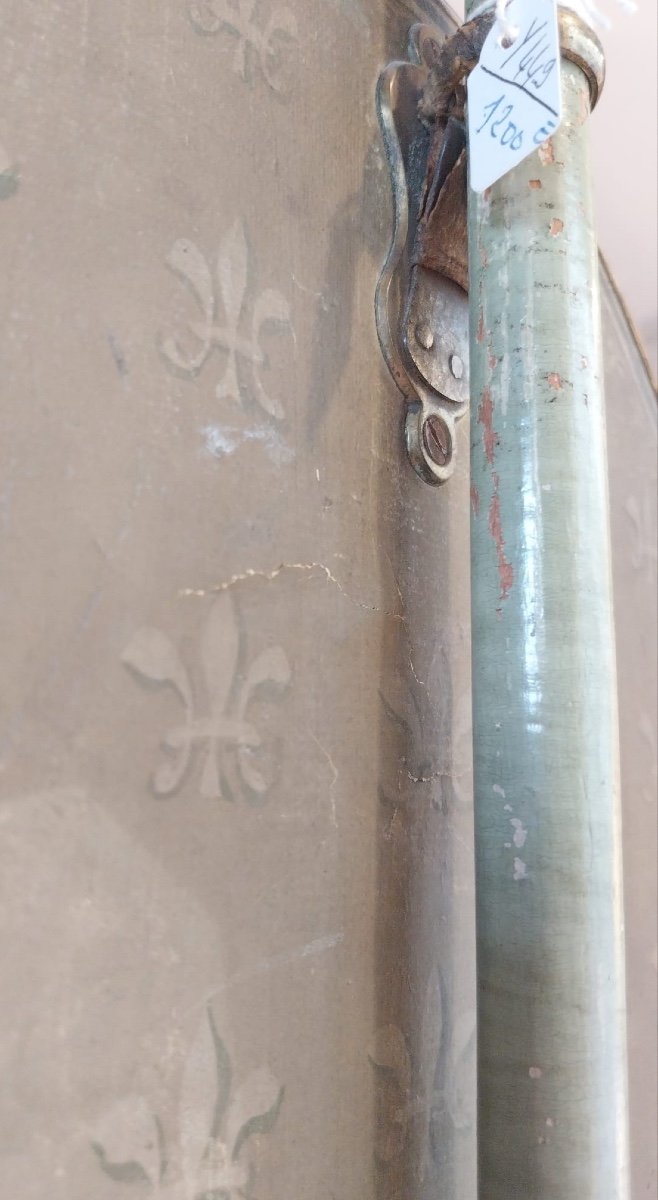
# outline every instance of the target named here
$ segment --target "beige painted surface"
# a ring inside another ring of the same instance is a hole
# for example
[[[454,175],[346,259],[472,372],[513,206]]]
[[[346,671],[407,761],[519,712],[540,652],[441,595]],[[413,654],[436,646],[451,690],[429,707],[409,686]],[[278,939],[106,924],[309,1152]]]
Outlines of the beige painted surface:
[[[3,7],[0,79],[5,143],[15,171],[0,210],[2,406],[2,806],[0,810],[0,1195],[18,1200],[198,1200],[390,1200],[448,1189],[463,1200],[474,1198],[474,982],[469,704],[467,430],[461,430],[461,470],[440,498],[410,471],[401,446],[401,401],[381,359],[374,323],[373,289],[391,237],[389,186],[373,100],[378,71],[403,45],[415,6],[334,0],[241,3],[241,31],[225,27],[235,8],[223,0],[8,1]]]
[[[595,192],[601,246],[607,257],[641,335],[655,372],[658,364],[657,262],[658,210],[657,114],[658,110],[658,7],[655,0],[638,0],[638,11],[633,17],[625,14],[609,2],[606,9],[614,19],[613,29],[601,34],[606,50],[608,75],[600,105],[592,120],[595,178]]]
[[[470,753],[467,444],[461,429],[460,466],[447,491],[432,492],[409,469],[402,447],[400,400],[382,363],[374,327],[373,293],[390,234],[388,181],[374,109],[374,86],[381,64],[400,52],[417,6],[393,0],[263,0],[238,34],[223,25],[228,0],[5,1],[1,19],[0,202],[0,588],[3,659],[0,724],[0,1195],[17,1200],[194,1200],[203,1190],[273,1200],[474,1200],[474,993]],[[653,597],[655,508],[630,442],[619,451],[615,511],[621,647],[628,649],[628,760],[641,793],[652,745],[649,649],[635,614]],[[649,1195],[655,1173],[642,1090],[652,1011],[652,928],[640,919],[652,867],[628,845],[636,991],[632,1030],[637,1195]],[[633,402],[634,434],[649,452],[655,424],[623,327],[611,412],[619,421]],[[645,850],[656,814],[647,799],[629,793],[633,839]]]

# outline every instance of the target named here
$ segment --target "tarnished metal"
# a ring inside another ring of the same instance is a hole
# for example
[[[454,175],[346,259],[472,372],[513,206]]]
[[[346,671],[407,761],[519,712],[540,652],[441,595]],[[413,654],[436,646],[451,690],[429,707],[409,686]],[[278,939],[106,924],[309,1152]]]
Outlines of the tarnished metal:
[[[409,62],[391,63],[380,76],[377,94],[378,110],[390,168],[395,212],[393,240],[376,292],[377,326],[382,349],[390,370],[407,403],[406,438],[410,460],[421,477],[433,485],[445,482],[454,470],[455,422],[465,414],[468,401],[468,305],[466,296],[465,223],[463,188],[450,189],[449,183],[457,163],[463,161],[464,133],[458,122],[449,122],[437,140],[419,119],[419,102],[445,36],[437,27],[416,24],[410,33]],[[450,212],[462,230],[455,240]],[[449,231],[447,236],[437,236],[436,225]],[[451,366],[458,358],[463,367],[456,373]],[[451,259],[452,242],[461,248]],[[445,201],[444,183],[452,198]],[[440,220],[432,219],[438,210]]]
[[[493,11],[482,14],[468,21],[441,45],[440,52],[435,56],[418,110],[423,120],[432,123],[443,117],[450,107],[463,108],[465,93],[465,79],[478,62],[483,45],[493,25]],[[605,79],[605,55],[600,41],[592,29],[572,10],[560,8],[558,14],[560,41],[562,56],[580,68],[587,79],[590,95],[590,112],[597,104]]]
[[[389,162],[395,211],[392,245],[378,285],[376,303],[378,334],[388,366],[407,402],[406,439],[410,460],[421,477],[433,485],[447,481],[454,468],[454,422],[464,415],[468,403],[467,308],[463,293],[468,290],[464,108],[466,77],[477,61],[494,17],[489,12],[465,24],[449,37],[435,25],[413,25],[408,47],[409,61],[391,63],[380,76],[377,94],[378,111]],[[604,79],[604,59],[600,42],[573,12],[560,10],[560,31],[563,54],[582,69],[588,81],[591,108],[597,102]],[[459,376],[450,371],[449,363],[456,352],[464,366]],[[442,448],[440,454],[429,453],[440,427]],[[431,420],[434,434],[428,434],[425,426]],[[431,337],[417,335],[424,329],[430,330]]]

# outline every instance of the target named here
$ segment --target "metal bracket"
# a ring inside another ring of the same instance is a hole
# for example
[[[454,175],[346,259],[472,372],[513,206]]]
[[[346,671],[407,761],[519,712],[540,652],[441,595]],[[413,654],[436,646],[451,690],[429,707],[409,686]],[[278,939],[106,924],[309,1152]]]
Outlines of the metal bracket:
[[[378,337],[389,369],[407,403],[406,442],[413,467],[426,482],[436,485],[447,481],[454,469],[456,421],[466,413],[469,400],[468,335],[468,283],[466,213],[466,141],[463,118],[464,78],[475,64],[494,17],[490,12],[460,27],[444,12],[438,16],[444,27],[417,23],[410,31],[408,61],[391,62],[381,74],[377,89],[377,109],[390,169],[394,207],[393,241],[375,293]],[[574,13],[561,9],[559,15],[562,53],[584,72],[589,83],[591,108],[596,104],[604,81],[604,58],[601,43]]]
[[[464,268],[436,270],[436,257],[427,246],[428,219],[438,213],[437,200],[457,172],[457,190],[461,185],[460,165],[465,161],[465,137],[462,122],[451,116],[437,134],[422,124],[417,111],[430,72],[449,33],[431,25],[415,25],[410,32],[409,61],[392,62],[381,74],[377,90],[378,113],[390,169],[394,206],[394,226],[392,244],[376,290],[376,313],[378,336],[387,365],[407,404],[406,441],[411,462],[422,479],[435,486],[446,481],[453,472],[455,453],[455,422],[467,412],[469,396],[468,359],[468,303]],[[458,208],[465,211],[465,204],[458,196]]]

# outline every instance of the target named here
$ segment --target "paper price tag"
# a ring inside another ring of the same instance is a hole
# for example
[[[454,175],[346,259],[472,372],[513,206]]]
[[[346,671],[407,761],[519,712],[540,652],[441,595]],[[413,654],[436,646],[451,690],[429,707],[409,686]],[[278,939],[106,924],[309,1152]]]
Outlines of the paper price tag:
[[[561,70],[556,0],[512,0],[506,11],[506,17],[517,33],[512,45],[502,45],[499,24],[494,25],[484,44],[479,62],[470,75],[468,82],[468,124],[471,185],[476,192],[484,191],[530,154],[558,129],[561,119]]]

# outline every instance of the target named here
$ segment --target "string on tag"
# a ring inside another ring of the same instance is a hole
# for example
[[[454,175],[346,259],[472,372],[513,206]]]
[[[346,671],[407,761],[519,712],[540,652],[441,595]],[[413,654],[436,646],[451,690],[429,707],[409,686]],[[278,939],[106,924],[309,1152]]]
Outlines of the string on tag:
[[[469,15],[469,19],[472,20],[494,9],[499,42],[503,45],[512,45],[519,33],[518,27],[508,18],[506,10],[511,0],[483,0]]]

